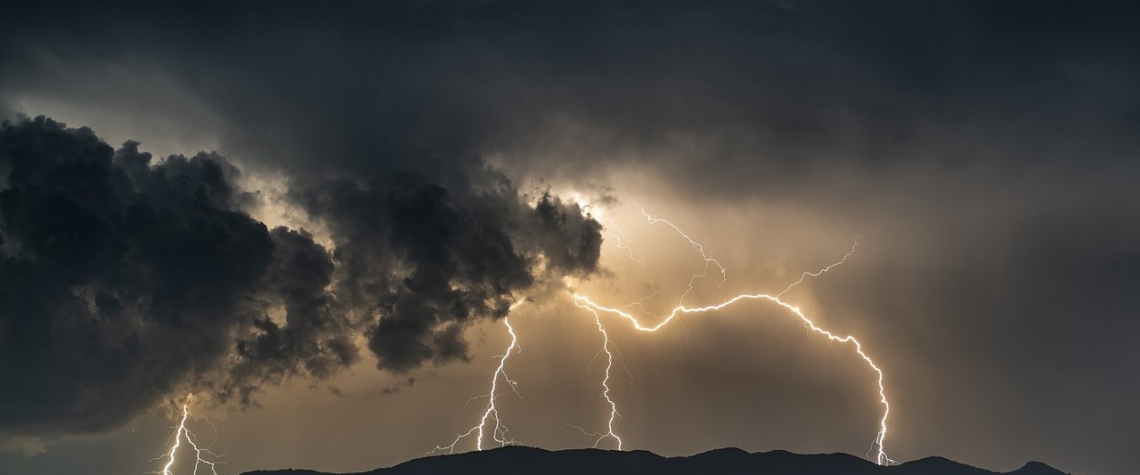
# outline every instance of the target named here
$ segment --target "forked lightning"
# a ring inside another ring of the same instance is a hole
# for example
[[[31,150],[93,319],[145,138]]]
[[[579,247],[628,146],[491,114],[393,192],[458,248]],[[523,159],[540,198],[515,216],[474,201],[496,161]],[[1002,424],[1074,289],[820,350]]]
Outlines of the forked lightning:
[[[493,440],[501,445],[516,443],[511,439],[507,438],[507,428],[501,422],[496,405],[496,399],[498,395],[498,382],[501,377],[510,386],[511,390],[521,397],[517,390],[517,382],[509,378],[505,371],[506,362],[510,355],[519,348],[517,336],[509,320],[509,314],[524,303],[525,299],[510,306],[508,315],[502,320],[511,337],[511,341],[507,349],[500,358],[499,364],[492,378],[489,393],[472,399],[473,400],[485,397],[489,400],[478,424],[465,433],[459,434],[451,444],[444,446],[438,446],[428,452],[428,456],[442,451],[454,453],[457,443],[477,432],[476,445],[476,450],[483,450],[485,430],[489,420],[493,419],[495,424],[492,433]]]
[[[883,381],[883,371],[865,352],[861,343],[852,335],[840,336],[818,326],[797,307],[780,299],[786,294],[809,277],[817,277],[844,263],[853,255],[858,244],[857,239],[851,249],[842,259],[815,272],[804,272],[799,279],[775,295],[762,293],[737,295],[715,305],[689,307],[684,304],[684,299],[693,289],[696,281],[707,276],[710,266],[715,266],[720,276],[719,286],[727,280],[727,271],[721,263],[706,252],[705,248],[670,221],[652,216],[642,209],[643,216],[651,223],[664,223],[686,239],[704,260],[704,269],[690,278],[688,287],[678,300],[677,305],[654,325],[644,325],[625,309],[635,305],[640,306],[640,301],[617,307],[609,307],[598,304],[589,297],[570,290],[574,305],[591,313],[603,338],[602,352],[607,356],[605,375],[602,381],[602,396],[609,405],[606,432],[591,433],[573,425],[587,435],[596,436],[594,448],[607,439],[613,439],[618,450],[622,449],[622,440],[615,430],[615,423],[620,416],[616,403],[611,396],[610,378],[614,360],[611,348],[613,344],[600,317],[602,313],[615,315],[629,322],[634,329],[643,332],[653,333],[685,314],[699,314],[719,310],[739,302],[760,300],[772,303],[788,311],[799,319],[812,331],[833,341],[852,344],[856,352],[876,374],[879,398],[883,408],[878,430],[870,450],[875,452],[874,461],[883,466],[894,462],[886,454],[885,447],[890,409]],[[482,451],[485,428],[492,417],[495,421],[493,437],[501,446],[515,442],[506,438],[506,430],[499,419],[498,410],[495,405],[498,380],[502,377],[514,390],[516,383],[505,376],[504,368],[507,359],[518,344],[518,339],[507,318],[504,322],[511,336],[511,342],[500,361],[491,383],[491,392],[485,396],[489,401],[478,426],[459,436],[450,445],[436,447],[430,454],[443,450],[453,452],[458,441],[478,432],[476,448]],[[619,248],[627,252],[638,263],[645,262],[634,258],[631,250],[623,244],[624,233],[619,230]]]
[[[190,412],[189,407],[194,394],[188,394],[182,406],[182,415],[173,435],[173,443],[169,452],[165,457],[167,461],[160,472],[148,472],[154,474],[171,475],[182,441],[185,440],[190,446],[195,458],[193,474],[197,475],[200,468],[205,465],[212,475],[218,475],[216,469],[217,461],[222,455],[213,453],[210,449],[200,447],[196,441],[197,437],[187,426]]]

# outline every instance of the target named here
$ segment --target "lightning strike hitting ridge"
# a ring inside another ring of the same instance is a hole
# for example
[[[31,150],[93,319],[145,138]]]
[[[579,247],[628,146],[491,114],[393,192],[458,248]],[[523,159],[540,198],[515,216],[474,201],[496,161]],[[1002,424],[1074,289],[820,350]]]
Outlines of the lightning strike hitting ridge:
[[[513,439],[507,439],[507,427],[501,422],[496,405],[496,400],[498,393],[497,385],[500,377],[508,384],[513,392],[521,397],[517,390],[517,382],[509,378],[505,371],[505,364],[511,353],[517,349],[521,351],[516,334],[509,321],[509,314],[524,303],[525,299],[512,305],[508,311],[508,316],[502,319],[511,337],[511,342],[503,355],[498,357],[500,361],[491,381],[490,393],[471,399],[488,398],[488,404],[480,419],[479,424],[473,427],[465,433],[457,435],[456,439],[450,444],[445,446],[437,446],[426,454],[431,455],[445,450],[449,453],[453,453],[457,444],[462,440],[477,432],[476,449],[482,452],[485,429],[489,419],[494,419],[495,425],[492,435],[493,440],[503,446],[516,443]]]
[[[887,432],[887,420],[890,410],[883,383],[883,372],[863,350],[860,342],[852,336],[838,336],[817,326],[797,307],[787,303],[774,296],[765,294],[741,294],[719,304],[693,308],[681,306],[674,308],[664,321],[652,326],[644,326],[633,316],[617,308],[606,307],[599,305],[587,297],[574,293],[573,297],[577,306],[596,312],[600,311],[618,315],[630,322],[635,329],[645,332],[655,332],[682,313],[702,313],[721,309],[742,300],[766,300],[776,304],[792,312],[811,330],[824,336],[833,341],[853,344],[856,351],[877,375],[880,400],[884,407],[883,415],[880,421],[880,428],[874,443],[878,450],[876,461],[881,465],[894,462],[885,455],[884,444]]]
[[[634,316],[623,310],[631,305],[619,307],[607,307],[599,305],[586,296],[571,292],[575,305],[588,310],[598,319],[599,311],[617,315],[629,321],[635,329],[644,332],[655,332],[683,314],[695,314],[718,310],[743,300],[766,300],[776,304],[792,312],[811,330],[826,337],[830,340],[854,345],[855,350],[877,375],[880,401],[884,408],[878,432],[872,444],[872,450],[877,450],[875,460],[880,466],[894,462],[886,455],[884,446],[887,433],[887,421],[890,409],[883,382],[883,372],[863,350],[861,343],[853,336],[839,336],[819,327],[797,307],[779,299],[810,276],[816,277],[845,262],[855,251],[858,241],[856,240],[851,249],[841,260],[815,272],[806,272],[795,282],[776,295],[762,294],[740,294],[719,304],[700,307],[687,307],[681,302],[692,289],[694,281],[699,277],[703,277],[704,273],[695,275],[691,278],[688,290],[682,295],[678,305],[671,310],[669,314],[654,325],[645,326]],[[667,220],[652,217],[642,209],[642,214],[652,222],[662,222],[667,224],[692,244],[705,261],[706,269],[710,263],[715,263],[721,271],[722,277],[726,275],[724,267],[704,251],[704,247],[696,242],[675,225]],[[608,395],[608,385],[605,389],[606,398],[613,404]],[[612,433],[612,416],[610,432]]]
[[[887,457],[885,446],[887,434],[887,418],[890,412],[890,406],[882,379],[882,371],[863,350],[863,345],[853,336],[838,336],[818,326],[794,305],[785,302],[779,299],[809,277],[818,277],[845,262],[854,254],[858,241],[857,237],[848,253],[839,261],[815,272],[805,272],[794,282],[777,295],[759,294],[745,294],[737,295],[722,303],[694,308],[688,308],[684,304],[684,297],[692,291],[694,281],[707,275],[709,264],[716,264],[722,278],[719,283],[723,285],[726,277],[726,269],[705,252],[705,247],[695,241],[672,222],[651,216],[642,206],[641,211],[646,220],[654,223],[663,222],[687,240],[705,261],[705,270],[689,279],[689,285],[673,310],[655,326],[645,326],[633,316],[624,310],[636,304],[641,309],[641,301],[612,308],[596,304],[588,297],[571,292],[576,305],[593,313],[598,326],[605,333],[598,311],[613,313],[629,321],[635,329],[652,333],[665,326],[675,319],[680,322],[683,313],[703,313],[722,309],[729,305],[744,300],[765,300],[779,305],[795,314],[809,328],[835,342],[854,344],[856,353],[868,364],[878,377],[879,399],[884,409],[879,424],[879,430],[871,445],[871,451],[876,451],[876,462],[880,465],[890,464],[895,461]],[[616,404],[609,397],[609,366],[603,384],[603,394],[612,407],[609,434],[613,434],[613,417],[617,412]],[[609,343],[609,335],[606,335],[606,343]]]
[[[595,317],[595,322],[603,338],[603,344],[601,352],[605,353],[607,357],[607,362],[602,383],[603,391],[601,397],[605,399],[610,407],[610,413],[607,422],[607,432],[603,433],[599,432],[590,433],[580,427],[572,425],[567,426],[575,428],[587,435],[597,437],[592,447],[597,448],[602,441],[608,438],[615,439],[617,450],[622,450],[622,438],[615,433],[614,426],[617,419],[621,417],[615,401],[610,396],[609,382],[614,361],[609,335],[601,321],[600,315],[592,308],[579,305],[577,306],[591,312]]]
[[[207,466],[212,475],[217,475],[216,466],[218,462],[209,460],[204,455],[217,459],[223,456],[214,453],[207,448],[199,447],[195,440],[197,436],[186,427],[189,416],[189,405],[194,394],[188,394],[183,404],[181,419],[172,436],[174,442],[167,456],[167,461],[161,472],[148,472],[151,473],[165,475],[172,475],[172,469],[175,464],[177,454],[183,439],[190,445],[195,454],[195,461],[193,474],[197,475],[199,470],[203,465]]]
[[[852,344],[856,352],[877,375],[878,392],[883,409],[878,430],[870,451],[876,451],[875,460],[880,466],[895,462],[886,455],[885,445],[890,408],[883,382],[883,372],[864,351],[861,343],[853,336],[840,336],[818,326],[796,306],[781,300],[781,297],[810,277],[817,277],[846,262],[854,253],[859,241],[855,239],[851,249],[842,259],[815,272],[804,272],[800,278],[775,295],[765,294],[740,294],[718,304],[698,307],[689,307],[684,304],[684,299],[693,289],[697,279],[706,277],[710,266],[715,265],[721,277],[718,287],[727,280],[727,271],[721,263],[706,252],[704,246],[694,240],[672,222],[650,215],[641,207],[641,213],[651,223],[664,223],[686,239],[704,260],[704,269],[690,278],[687,290],[679,297],[677,305],[663,318],[644,309],[643,302],[656,294],[619,307],[603,306],[569,288],[574,305],[591,313],[603,338],[601,353],[606,353],[607,362],[603,379],[601,397],[609,404],[606,432],[589,432],[579,426],[567,425],[596,438],[593,447],[598,447],[605,439],[613,439],[618,450],[623,450],[623,441],[614,428],[621,415],[611,393],[610,381],[615,358],[611,349],[616,350],[601,319],[601,312],[616,315],[626,320],[638,331],[654,333],[676,319],[680,323],[682,315],[704,313],[719,310],[744,300],[765,300],[782,307],[798,317],[808,329],[833,341]],[[492,377],[490,393],[472,399],[487,397],[488,403],[478,424],[460,435],[449,445],[435,447],[428,455],[443,451],[453,453],[458,442],[476,433],[476,450],[482,450],[484,438],[489,419],[494,419],[495,423],[491,438],[502,446],[516,442],[507,438],[505,425],[501,422],[496,404],[500,375],[517,395],[517,383],[505,374],[506,359],[518,348],[518,338],[508,318],[504,319],[511,341]],[[636,305],[641,312],[656,316],[659,321],[652,325],[646,325],[625,310]],[[619,234],[610,233],[618,242],[619,249],[625,250],[634,262],[645,263],[635,258],[631,249],[623,244],[625,234],[618,229]],[[511,312],[525,301],[521,301],[510,307]]]

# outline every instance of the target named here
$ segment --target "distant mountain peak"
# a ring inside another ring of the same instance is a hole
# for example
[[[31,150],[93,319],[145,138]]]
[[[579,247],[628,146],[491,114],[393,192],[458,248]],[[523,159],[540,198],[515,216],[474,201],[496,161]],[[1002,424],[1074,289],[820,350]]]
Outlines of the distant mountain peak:
[[[936,456],[928,457],[894,466],[883,467],[849,454],[798,454],[782,450],[750,453],[738,448],[721,448],[689,456],[665,457],[644,450],[626,451],[587,449],[550,450],[521,446],[510,446],[485,451],[427,457],[413,460],[388,468],[377,469],[360,475],[532,475],[608,475],[612,474],[683,475],[695,474],[714,475],[756,474],[765,475],[996,475],[1000,473],[974,467]],[[1019,469],[1004,475],[1067,475],[1041,462],[1029,462]],[[326,475],[319,472],[303,470],[252,471],[245,475]]]
[[[1034,461],[1030,461],[1017,470],[1010,473],[1018,475],[1069,475],[1042,462]]]

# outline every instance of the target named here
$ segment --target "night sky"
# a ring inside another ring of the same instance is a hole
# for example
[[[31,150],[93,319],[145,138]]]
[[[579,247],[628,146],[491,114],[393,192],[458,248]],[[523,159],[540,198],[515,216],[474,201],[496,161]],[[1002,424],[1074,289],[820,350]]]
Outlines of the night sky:
[[[552,449],[593,446],[610,414],[601,386],[612,349],[611,391],[624,448],[681,456],[721,447],[870,456],[882,411],[875,374],[849,344],[827,341],[784,307],[760,300],[684,317],[654,333],[639,332],[617,314],[600,313],[611,346],[607,347],[593,314],[574,305],[573,292],[655,324],[676,305],[713,306],[741,293],[778,293],[807,273],[847,260],[780,296],[826,330],[855,337],[881,370],[891,409],[885,452],[898,462],[936,455],[993,470],[1012,470],[1034,459],[1074,474],[1126,475],[1140,469],[1135,447],[1140,423],[1140,25],[1140,7],[1124,2],[984,1],[551,2],[423,0],[349,3],[249,2],[188,8],[8,1],[0,9],[0,404],[0,473],[124,475],[160,470],[187,394],[194,393],[190,425],[201,443],[225,454],[218,473],[291,467],[344,472],[393,465],[446,445],[480,421],[492,376],[510,342],[507,314],[521,347],[504,366],[518,393],[499,378],[498,414],[517,443]],[[474,450],[469,437],[454,449]]]

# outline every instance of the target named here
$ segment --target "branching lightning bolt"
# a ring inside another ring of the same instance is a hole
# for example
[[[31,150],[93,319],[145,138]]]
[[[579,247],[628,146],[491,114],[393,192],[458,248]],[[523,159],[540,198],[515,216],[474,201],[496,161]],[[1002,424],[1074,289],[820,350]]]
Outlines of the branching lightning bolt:
[[[833,341],[853,344],[856,351],[877,375],[880,400],[884,407],[883,415],[880,421],[880,428],[874,443],[878,450],[876,460],[880,465],[894,462],[885,455],[884,444],[887,433],[887,420],[890,410],[889,402],[886,397],[882,371],[864,351],[860,342],[854,336],[839,336],[819,327],[797,307],[768,294],[741,294],[719,304],[693,308],[682,306],[675,307],[664,321],[652,326],[643,326],[634,316],[616,308],[602,306],[594,302],[587,297],[574,293],[573,297],[577,306],[591,310],[597,317],[597,312],[604,312],[617,315],[629,321],[635,329],[645,332],[655,332],[671,321],[679,314],[702,313],[721,309],[743,300],[767,300],[788,310],[801,319],[809,329],[824,336]]]
[[[722,265],[706,253],[703,246],[695,241],[670,221],[651,216],[642,209],[642,213],[650,222],[661,222],[667,224],[688,241],[701,255],[705,262],[705,272],[692,277],[688,288],[676,307],[654,325],[645,326],[634,316],[623,310],[631,305],[619,307],[607,307],[597,304],[588,297],[572,292],[572,297],[576,306],[589,310],[598,320],[600,311],[617,315],[629,321],[636,330],[644,332],[655,332],[675,319],[680,320],[680,315],[703,313],[722,309],[743,300],[765,300],[776,304],[792,312],[811,330],[828,338],[829,340],[852,344],[859,355],[877,375],[878,394],[884,409],[879,425],[879,429],[871,448],[876,451],[875,462],[882,465],[894,463],[886,454],[884,448],[887,432],[887,422],[890,411],[890,407],[883,382],[884,377],[883,372],[864,351],[861,343],[853,336],[839,336],[818,326],[797,307],[780,299],[785,294],[801,283],[808,277],[817,277],[844,263],[855,251],[858,241],[856,240],[851,249],[841,260],[815,272],[805,272],[794,282],[776,295],[764,294],[740,294],[718,304],[700,307],[688,307],[683,304],[684,297],[692,290],[695,280],[699,277],[704,277],[707,272],[709,264],[715,264],[721,272],[723,284],[726,271]],[[606,392],[608,401],[608,386]]]
[[[677,226],[670,221],[665,219],[655,217],[647,213],[642,206],[640,210],[643,216],[651,223],[663,223],[669,226],[680,235],[686,239],[701,256],[705,263],[704,269],[701,273],[693,275],[690,279],[687,290],[682,294],[679,300],[679,305],[683,304],[684,299],[693,290],[696,279],[706,277],[710,264],[715,265],[719,271],[721,278],[718,286],[723,285],[727,279],[727,271],[721,263],[706,252],[703,245],[695,241]]]
[[[596,437],[593,447],[597,448],[602,441],[608,438],[614,439],[618,450],[622,450],[622,438],[616,434],[614,427],[615,422],[620,416],[616,403],[611,397],[609,383],[614,362],[613,352],[611,350],[612,343],[598,313],[595,309],[585,306],[577,305],[590,312],[594,315],[596,324],[603,337],[603,344],[602,349],[599,353],[604,352],[607,357],[607,362],[602,383],[603,391],[601,397],[605,399],[610,407],[610,411],[607,423],[607,429],[606,433],[596,432],[589,432],[577,426],[567,425],[582,431],[585,435]]]
[[[855,252],[858,242],[857,237],[849,252],[839,261],[831,264],[823,268],[816,272],[804,272],[797,281],[793,283],[776,295],[777,298],[781,297],[803,282],[808,277],[818,277],[834,268],[846,262]]]
[[[472,399],[488,398],[488,403],[478,424],[466,432],[458,435],[451,444],[444,446],[437,446],[426,454],[430,455],[444,451],[454,453],[456,446],[459,442],[473,434],[477,434],[476,441],[476,450],[483,451],[485,431],[489,419],[493,419],[495,424],[491,432],[493,440],[503,446],[517,443],[516,441],[507,437],[507,428],[501,421],[496,404],[496,399],[498,395],[498,382],[500,377],[509,385],[511,390],[521,397],[517,389],[517,382],[509,378],[505,371],[506,361],[513,352],[521,351],[517,336],[509,320],[509,313],[512,312],[524,303],[525,299],[512,305],[508,311],[508,316],[502,319],[511,337],[511,342],[503,355],[499,356],[499,364],[492,378],[489,393]]]
[[[630,259],[644,267],[646,266],[646,261],[635,257],[632,248],[625,244],[628,240],[623,230],[610,218],[606,218],[604,222],[607,226],[603,228],[606,233],[615,239],[617,248],[626,251]],[[611,228],[616,231],[616,233],[610,230]]]
[[[890,406],[886,394],[883,371],[864,350],[861,342],[851,335],[841,336],[818,326],[797,307],[780,298],[810,277],[817,277],[844,263],[853,255],[858,244],[856,239],[851,249],[842,259],[815,272],[804,272],[797,280],[775,295],[762,293],[737,295],[718,304],[695,307],[686,306],[683,301],[692,291],[697,280],[706,277],[711,267],[715,266],[720,275],[718,287],[727,281],[727,272],[724,266],[707,252],[702,244],[698,243],[671,221],[653,216],[641,208],[642,215],[651,223],[664,223],[685,238],[704,261],[703,271],[691,277],[687,288],[671,311],[663,317],[644,309],[643,302],[656,294],[619,307],[609,307],[598,304],[587,296],[579,294],[570,289],[573,302],[576,306],[590,312],[594,316],[597,327],[603,338],[602,348],[595,358],[605,352],[607,359],[600,397],[609,405],[606,432],[589,432],[578,426],[566,424],[589,436],[595,437],[594,448],[607,439],[613,439],[618,450],[623,449],[623,439],[616,433],[615,426],[621,415],[611,393],[610,382],[616,348],[602,320],[601,313],[615,315],[628,321],[634,329],[643,332],[654,333],[676,319],[680,323],[682,315],[706,313],[719,310],[745,300],[763,300],[777,305],[797,316],[808,329],[827,338],[831,341],[851,344],[862,359],[876,374],[879,398],[883,408],[878,430],[870,449],[876,452],[874,459],[880,466],[895,463],[886,455],[885,446]],[[505,374],[506,359],[518,349],[518,338],[507,317],[503,319],[511,338],[511,343],[500,359],[498,367],[492,377],[490,392],[474,399],[486,397],[489,402],[477,426],[460,435],[449,445],[436,447],[429,454],[445,451],[453,453],[458,442],[477,433],[476,450],[482,450],[489,420],[493,418],[496,424],[491,432],[493,440],[501,445],[516,443],[506,436],[506,428],[500,420],[496,400],[500,376],[517,393],[517,384]],[[618,248],[626,251],[631,259],[644,266],[645,261],[634,257],[632,249],[625,245],[625,234],[609,219],[617,233],[607,232],[617,240]],[[625,310],[636,305],[641,312],[658,317],[654,325],[645,325]],[[521,300],[511,310],[521,305]]]
[[[216,469],[217,459],[225,455],[214,454],[209,448],[200,447],[196,441],[197,436],[186,427],[189,417],[189,406],[194,394],[188,394],[182,406],[182,415],[179,423],[171,437],[174,441],[169,452],[166,456],[167,461],[161,472],[147,472],[152,474],[172,475],[172,469],[175,464],[177,455],[183,439],[189,444],[195,455],[195,462],[193,474],[197,475],[200,468],[205,465],[212,475],[218,475]]]

